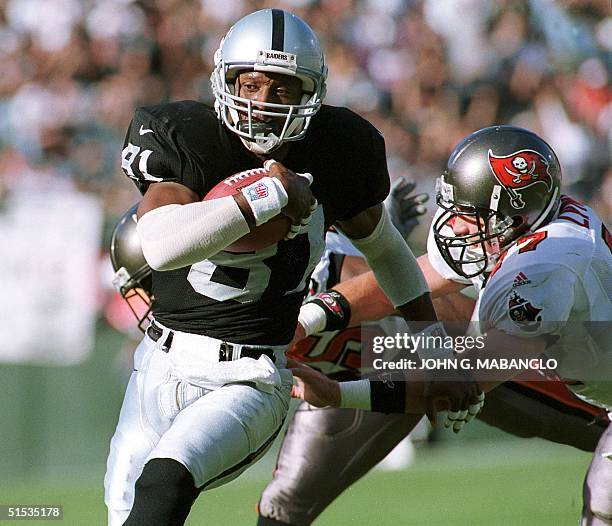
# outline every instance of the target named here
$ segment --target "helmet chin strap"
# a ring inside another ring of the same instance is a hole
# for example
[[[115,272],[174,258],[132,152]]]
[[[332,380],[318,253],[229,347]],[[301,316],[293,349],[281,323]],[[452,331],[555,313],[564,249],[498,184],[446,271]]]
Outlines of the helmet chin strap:
[[[252,123],[252,131],[254,134],[255,139],[253,140],[240,137],[243,143],[251,152],[258,154],[266,154],[270,152],[281,145],[280,137],[275,133],[276,127],[264,122]],[[242,120],[238,124],[238,129],[242,131],[249,131],[248,121]]]
[[[255,141],[249,140],[241,136],[240,135],[240,139],[246,148],[253,153],[261,155],[265,155],[270,153],[279,147],[283,144],[275,134],[269,134],[265,137],[257,138]]]
[[[275,132],[275,127],[263,122],[252,123],[251,127],[255,132],[255,140],[250,140],[241,136],[240,138],[247,149],[256,154],[265,155],[280,147],[284,142]],[[286,123],[284,130],[279,133],[284,137],[302,128],[305,125],[303,119],[294,119],[290,123]],[[238,121],[238,128],[242,131],[248,130],[248,121],[244,120]],[[310,96],[304,93],[301,104],[305,104]]]

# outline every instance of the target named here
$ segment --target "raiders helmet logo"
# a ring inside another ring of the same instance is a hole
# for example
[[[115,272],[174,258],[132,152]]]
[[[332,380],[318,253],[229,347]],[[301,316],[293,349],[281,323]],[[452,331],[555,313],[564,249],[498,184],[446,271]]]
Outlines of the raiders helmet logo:
[[[543,309],[535,307],[534,305],[514,291],[513,291],[510,296],[508,303],[508,309],[510,317],[514,323],[528,330],[536,330],[539,326],[542,319],[540,313]]]
[[[535,184],[542,183],[546,185],[549,192],[552,188],[553,184],[552,178],[548,170],[549,165],[546,159],[539,153],[533,150],[522,150],[506,156],[496,156],[490,149],[488,152],[488,158],[491,169],[499,183],[503,186],[510,196],[512,206],[517,209],[523,208],[525,203],[521,196],[520,191]]]

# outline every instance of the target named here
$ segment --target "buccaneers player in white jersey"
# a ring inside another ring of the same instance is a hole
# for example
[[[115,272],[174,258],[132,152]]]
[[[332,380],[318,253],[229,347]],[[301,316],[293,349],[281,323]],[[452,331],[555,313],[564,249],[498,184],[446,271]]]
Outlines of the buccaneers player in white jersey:
[[[557,158],[550,146],[532,132],[512,126],[496,126],[481,130],[464,139],[454,150],[438,183],[437,202],[440,208],[432,224],[428,245],[429,254],[420,261],[434,296],[474,284],[480,292],[473,318],[490,342],[478,357],[521,358],[554,357],[557,361],[557,370],[577,396],[606,411],[612,411],[612,350],[610,325],[612,321],[612,269],[611,236],[605,225],[590,208],[560,193],[561,172]],[[600,440],[584,484],[583,526],[612,525],[612,427],[608,426]],[[369,391],[377,383],[366,380],[339,384],[301,365],[295,365],[293,372],[302,379],[295,394],[318,406],[369,406]],[[334,287],[350,304],[351,324],[388,315],[393,310],[369,273]],[[402,398],[401,410],[410,411],[416,400],[410,382],[396,383],[395,398]],[[489,391],[519,370],[496,371],[497,377],[480,380],[480,386]],[[389,410],[398,411],[398,406],[391,396],[387,399]],[[470,417],[462,413],[458,417],[459,424]],[[359,384],[360,399],[355,397],[356,386],[350,384]],[[466,350],[466,357],[476,357]]]

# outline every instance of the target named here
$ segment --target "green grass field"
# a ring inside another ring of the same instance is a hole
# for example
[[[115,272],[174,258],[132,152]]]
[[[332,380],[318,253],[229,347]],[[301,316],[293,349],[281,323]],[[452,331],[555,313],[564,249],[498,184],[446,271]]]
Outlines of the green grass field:
[[[324,513],[316,524],[333,526],[360,525],[531,526],[560,526],[577,524],[581,506],[581,482],[590,460],[590,455],[573,449],[536,440],[504,440],[495,442],[474,440],[450,441],[439,446],[418,449],[416,462],[405,470],[392,472],[375,470],[348,490]],[[80,526],[106,524],[102,490],[103,466],[96,466],[88,474],[58,473],[43,480],[1,481],[0,486],[0,503],[7,504],[21,503],[60,504],[64,505],[64,519],[61,524]],[[187,525],[255,525],[254,507],[260,492],[268,479],[274,456],[270,455],[240,478],[226,486],[201,495],[188,521]],[[19,524],[40,524],[44,521],[19,521]]]

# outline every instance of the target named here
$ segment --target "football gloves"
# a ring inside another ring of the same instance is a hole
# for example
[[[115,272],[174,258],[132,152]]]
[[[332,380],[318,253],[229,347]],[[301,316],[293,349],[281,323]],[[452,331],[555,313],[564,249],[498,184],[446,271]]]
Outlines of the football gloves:
[[[408,237],[420,221],[420,217],[426,213],[427,209],[423,204],[429,199],[429,194],[425,193],[420,193],[412,196],[412,193],[416,187],[416,183],[402,177],[398,177],[392,182],[389,196],[385,199],[384,204],[389,214],[394,225],[400,232],[404,238]]]

